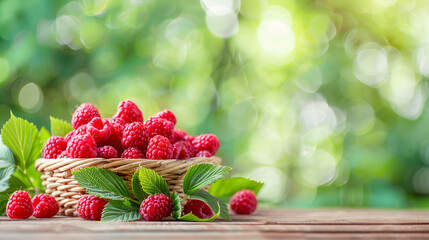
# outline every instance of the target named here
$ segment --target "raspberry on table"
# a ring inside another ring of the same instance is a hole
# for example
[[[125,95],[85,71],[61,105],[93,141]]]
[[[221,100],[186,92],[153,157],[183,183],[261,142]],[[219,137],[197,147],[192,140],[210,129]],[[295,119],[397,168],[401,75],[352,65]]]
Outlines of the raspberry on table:
[[[101,218],[103,209],[108,202],[106,200],[93,195],[83,195],[78,202],[77,207],[78,216],[86,220],[95,220],[99,221]]]
[[[210,151],[204,150],[199,152],[194,156],[199,157],[210,157],[214,156],[209,152]]]
[[[35,196],[34,196],[32,200],[32,205],[34,210],[33,212],[33,216],[37,218],[50,218],[54,216],[58,213],[59,209],[59,205],[55,198],[50,195],[46,194],[39,194]]]
[[[109,137],[104,141],[101,142],[100,146],[105,146],[107,145],[112,146],[117,150],[118,154],[122,153],[123,151],[122,143],[121,143],[123,131],[124,129],[125,123],[122,119],[118,118],[115,119],[111,118],[106,118],[108,119],[103,119],[103,123],[108,122],[110,123],[111,127],[111,133]]]
[[[107,146],[99,147],[97,150],[97,157],[102,158],[116,158],[118,157],[118,153],[116,149],[112,146],[105,145]]]
[[[233,211],[238,214],[249,214],[253,213],[256,209],[258,203],[255,195],[252,191],[244,189],[234,194],[230,200],[230,206]]]
[[[146,128],[142,122],[134,122],[132,123],[127,125],[124,130],[123,132],[122,139],[122,146],[125,148],[136,147],[143,151],[146,150],[148,143],[149,139],[148,138],[148,133],[146,129]]]
[[[141,204],[140,209],[140,214],[143,219],[147,221],[157,221],[161,220],[166,217],[170,216],[171,213],[173,209],[173,204],[170,198],[164,194],[156,194],[150,196],[144,200]]]
[[[157,113],[155,116],[156,117],[167,120],[171,122],[175,125],[176,125],[177,121],[177,120],[174,114],[169,110],[164,110],[162,111]]]
[[[209,151],[212,155],[215,155],[220,146],[220,143],[218,138],[213,134],[204,134],[194,138],[192,141],[192,145],[193,145],[196,152],[199,152],[205,150]]]
[[[117,112],[113,117],[113,119],[118,118],[123,120],[126,124],[134,122],[143,122],[143,114],[135,103],[129,100],[125,101],[120,102],[117,108]]]
[[[194,156],[194,149],[192,145],[192,144],[187,141],[179,141],[173,144],[173,158],[182,160],[184,159],[188,159]]]
[[[77,135],[71,138],[67,145],[66,153],[69,157],[74,158],[95,158],[97,155],[97,146],[93,138],[93,137],[88,134],[84,135]]]
[[[75,129],[79,128],[79,127],[88,123],[94,118],[96,117],[100,117],[100,114],[95,106],[89,103],[82,103],[76,110],[73,115],[72,120],[72,127]]]
[[[142,151],[135,147],[132,147],[127,149],[121,154],[121,158],[130,159],[143,159],[145,158],[145,154]]]
[[[150,139],[156,136],[156,135],[160,135],[165,137],[169,139],[169,140],[173,140],[174,136],[174,124],[171,122],[167,120],[156,117],[151,117],[146,120],[144,124],[147,130],[148,134],[148,138]]]
[[[48,159],[56,159],[67,147],[67,142],[64,138],[57,136],[51,136],[47,141],[43,149],[42,153],[42,157]]]
[[[98,117],[94,117],[86,126],[86,133],[90,134],[94,139],[95,143],[100,143],[103,141],[107,140],[107,139],[111,134],[111,126],[109,122],[104,121],[103,122],[101,118]]]
[[[171,159],[173,156],[173,147],[169,140],[167,138],[160,135],[158,135],[150,139],[146,154],[146,158],[149,159]]]
[[[6,212],[7,216],[11,219],[26,219],[30,217],[33,213],[33,208],[32,204],[31,199],[28,193],[24,191],[18,190],[13,193],[10,197],[6,207]]]
[[[184,214],[187,214],[192,212],[194,215],[202,219],[205,219],[210,218],[214,216],[214,214],[212,210],[205,202],[198,200],[188,200],[184,207]]]

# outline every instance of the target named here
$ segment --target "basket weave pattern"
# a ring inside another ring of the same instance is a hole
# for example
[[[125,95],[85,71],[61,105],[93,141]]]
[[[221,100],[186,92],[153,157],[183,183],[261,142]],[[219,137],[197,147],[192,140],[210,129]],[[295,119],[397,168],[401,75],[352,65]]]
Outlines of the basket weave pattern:
[[[131,192],[131,180],[134,173],[139,166],[153,170],[159,174],[167,183],[171,192],[176,190],[182,199],[185,195],[182,188],[184,176],[189,167],[196,164],[203,163],[207,163],[217,165],[221,164],[221,159],[215,156],[210,158],[202,157],[198,157],[186,160],[159,160],[137,159],[125,159],[121,158],[109,159],[94,158],[88,159],[45,159],[41,158],[36,161],[35,167],[42,175],[42,184],[45,186],[46,192],[56,198],[60,206],[59,214],[70,216],[77,216],[76,206],[81,196],[85,194],[85,189],[79,186],[77,182],[73,177],[72,172],[83,168],[93,166],[114,172],[125,180]]]

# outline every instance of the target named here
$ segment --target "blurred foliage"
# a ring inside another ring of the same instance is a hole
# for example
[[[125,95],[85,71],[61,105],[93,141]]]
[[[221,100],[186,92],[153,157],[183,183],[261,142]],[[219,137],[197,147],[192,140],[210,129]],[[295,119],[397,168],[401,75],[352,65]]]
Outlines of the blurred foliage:
[[[1,0],[0,8],[0,125],[9,118],[9,111],[49,129],[49,115],[69,120],[76,106],[83,102],[95,103],[104,117],[113,115],[120,100],[131,99],[138,104],[146,118],[165,108],[172,110],[178,118],[178,126],[193,134],[212,132],[218,135],[222,143],[220,154],[226,164],[234,167],[233,173],[266,182],[260,196],[269,205],[293,206],[404,207],[429,207],[429,110],[427,105],[429,66],[429,2],[421,0],[302,1],[260,0],[204,0],[198,1],[128,0],[33,1],[15,0]]]

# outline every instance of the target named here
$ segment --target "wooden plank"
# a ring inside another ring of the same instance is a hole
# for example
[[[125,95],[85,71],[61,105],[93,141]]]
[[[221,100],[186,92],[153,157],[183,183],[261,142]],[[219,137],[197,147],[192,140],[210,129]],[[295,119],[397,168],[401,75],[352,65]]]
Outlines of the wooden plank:
[[[19,239],[23,238],[40,239],[56,239],[72,238],[80,240],[101,237],[105,239],[117,239],[124,236],[132,239],[151,238],[155,237],[184,239],[194,236],[203,236],[208,239],[220,239],[237,239],[257,237],[276,238],[293,237],[291,238],[317,237],[343,238],[349,236],[366,238],[389,237],[404,237],[429,238],[429,211],[417,211],[337,209],[295,210],[280,210],[260,210],[250,216],[232,215],[232,221],[219,221],[203,223],[175,221],[150,222],[140,221],[124,223],[105,223],[83,220],[79,218],[57,217],[50,219],[38,219],[32,218],[25,220],[11,220],[6,217],[0,217],[0,239]]]

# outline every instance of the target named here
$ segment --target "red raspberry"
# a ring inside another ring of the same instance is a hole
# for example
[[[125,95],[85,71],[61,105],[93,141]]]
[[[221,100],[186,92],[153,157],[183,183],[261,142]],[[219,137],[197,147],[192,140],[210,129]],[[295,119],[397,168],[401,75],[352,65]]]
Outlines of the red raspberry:
[[[135,103],[129,100],[125,101],[120,102],[117,108],[117,113],[113,116],[114,120],[115,118],[119,118],[123,120],[126,123],[139,122],[143,122],[143,117],[142,113]]]
[[[250,214],[254,212],[257,206],[257,200],[255,195],[252,191],[244,189],[234,194],[230,200],[230,206],[233,211],[238,214]]]
[[[190,135],[186,135],[184,138],[184,140],[188,141],[192,143],[192,142],[195,138],[195,136]]]
[[[160,135],[165,137],[169,139],[169,140],[173,140],[174,136],[174,124],[171,122],[167,120],[156,117],[149,117],[144,124],[146,128],[149,135],[149,140],[157,135]]]
[[[106,200],[93,195],[83,195],[78,202],[77,207],[78,216],[86,220],[95,220],[99,221],[101,218],[102,212],[105,206],[108,202]]]
[[[108,138],[111,134],[111,126],[109,122],[107,121],[102,121],[102,119],[98,117],[96,117],[91,120],[86,126],[86,132],[91,135],[96,143],[100,143],[103,141],[107,140]]]
[[[59,154],[57,158],[59,159],[64,158],[70,158],[67,153],[66,149],[65,151],[63,151],[60,155]]]
[[[100,117],[100,115],[96,107],[93,105],[89,103],[82,103],[76,110],[73,115],[72,120],[72,127],[75,129],[79,128],[79,127],[88,123],[94,118],[96,117]]]
[[[149,159],[171,159],[173,156],[173,147],[168,139],[160,135],[158,135],[150,139],[150,141],[147,149],[146,158]]]
[[[125,148],[136,147],[143,151],[146,150],[148,143],[148,134],[146,129],[143,123],[141,122],[133,122],[125,127],[122,137],[122,146]]]
[[[208,151],[204,150],[199,152],[194,156],[199,157],[210,157],[214,156]]]
[[[109,138],[104,141],[99,145],[103,146],[107,146],[105,145],[113,146],[118,152],[118,154],[123,152],[123,148],[121,143],[123,131],[124,129],[125,123],[122,119],[118,118],[114,119],[113,118],[109,118],[107,119],[103,119],[103,123],[105,122],[109,122],[111,126],[111,134]]]
[[[220,146],[220,143],[216,135],[212,134],[204,134],[197,137],[196,137],[192,140],[192,144],[194,147],[196,152],[199,152],[205,150],[209,151],[212,155],[215,155]]]
[[[74,137],[75,136],[80,135],[84,135],[88,134],[87,129],[87,125],[83,125],[81,126],[73,131],[73,132],[70,137],[70,139]]]
[[[102,158],[116,158],[118,157],[118,153],[116,149],[112,146],[106,146],[108,145],[101,147],[97,149],[97,157]]]
[[[68,132],[64,138],[67,142],[73,137],[75,136],[75,130],[70,131],[69,134]]]
[[[186,140],[185,138],[187,134],[186,133],[184,130],[176,129],[174,129],[173,138],[174,139],[170,141],[173,143],[180,141],[185,140]]]
[[[191,143],[190,143],[186,141],[180,141],[173,144],[173,158],[175,159],[179,159],[183,160],[184,159],[188,159],[194,156],[194,149]]]
[[[47,194],[40,194],[33,197],[32,201],[32,205],[34,210],[33,215],[37,218],[50,218],[54,216],[58,213],[59,209],[59,205],[55,198]]]
[[[164,194],[156,194],[150,196],[144,200],[141,204],[140,209],[140,214],[143,219],[147,221],[157,221],[161,220],[166,217],[170,216],[171,213],[173,209],[173,204],[170,198]]]
[[[67,147],[67,143],[65,139],[64,141],[64,138],[57,136],[51,136],[47,141],[43,149],[42,153],[42,157],[44,158],[51,159],[56,159]]]
[[[30,217],[32,215],[33,211],[33,205],[32,207],[31,199],[28,193],[24,191],[18,190],[13,193],[10,197],[6,207],[6,212],[7,216],[11,219],[26,219]]]
[[[69,157],[74,158],[95,158],[97,155],[97,146],[94,140],[91,135],[85,134],[87,135],[77,135],[70,140],[67,145],[66,153]]]
[[[155,116],[156,117],[167,120],[171,122],[175,125],[176,125],[177,121],[177,120],[174,114],[169,110],[164,110],[162,111],[157,113]]]
[[[132,147],[127,149],[121,154],[121,158],[130,159],[143,159],[145,158],[145,154],[142,151],[135,147]]]
[[[214,216],[214,214],[212,210],[205,202],[198,200],[188,200],[184,207],[184,213],[187,214],[192,212],[194,215],[202,219],[205,219],[210,218]]]

